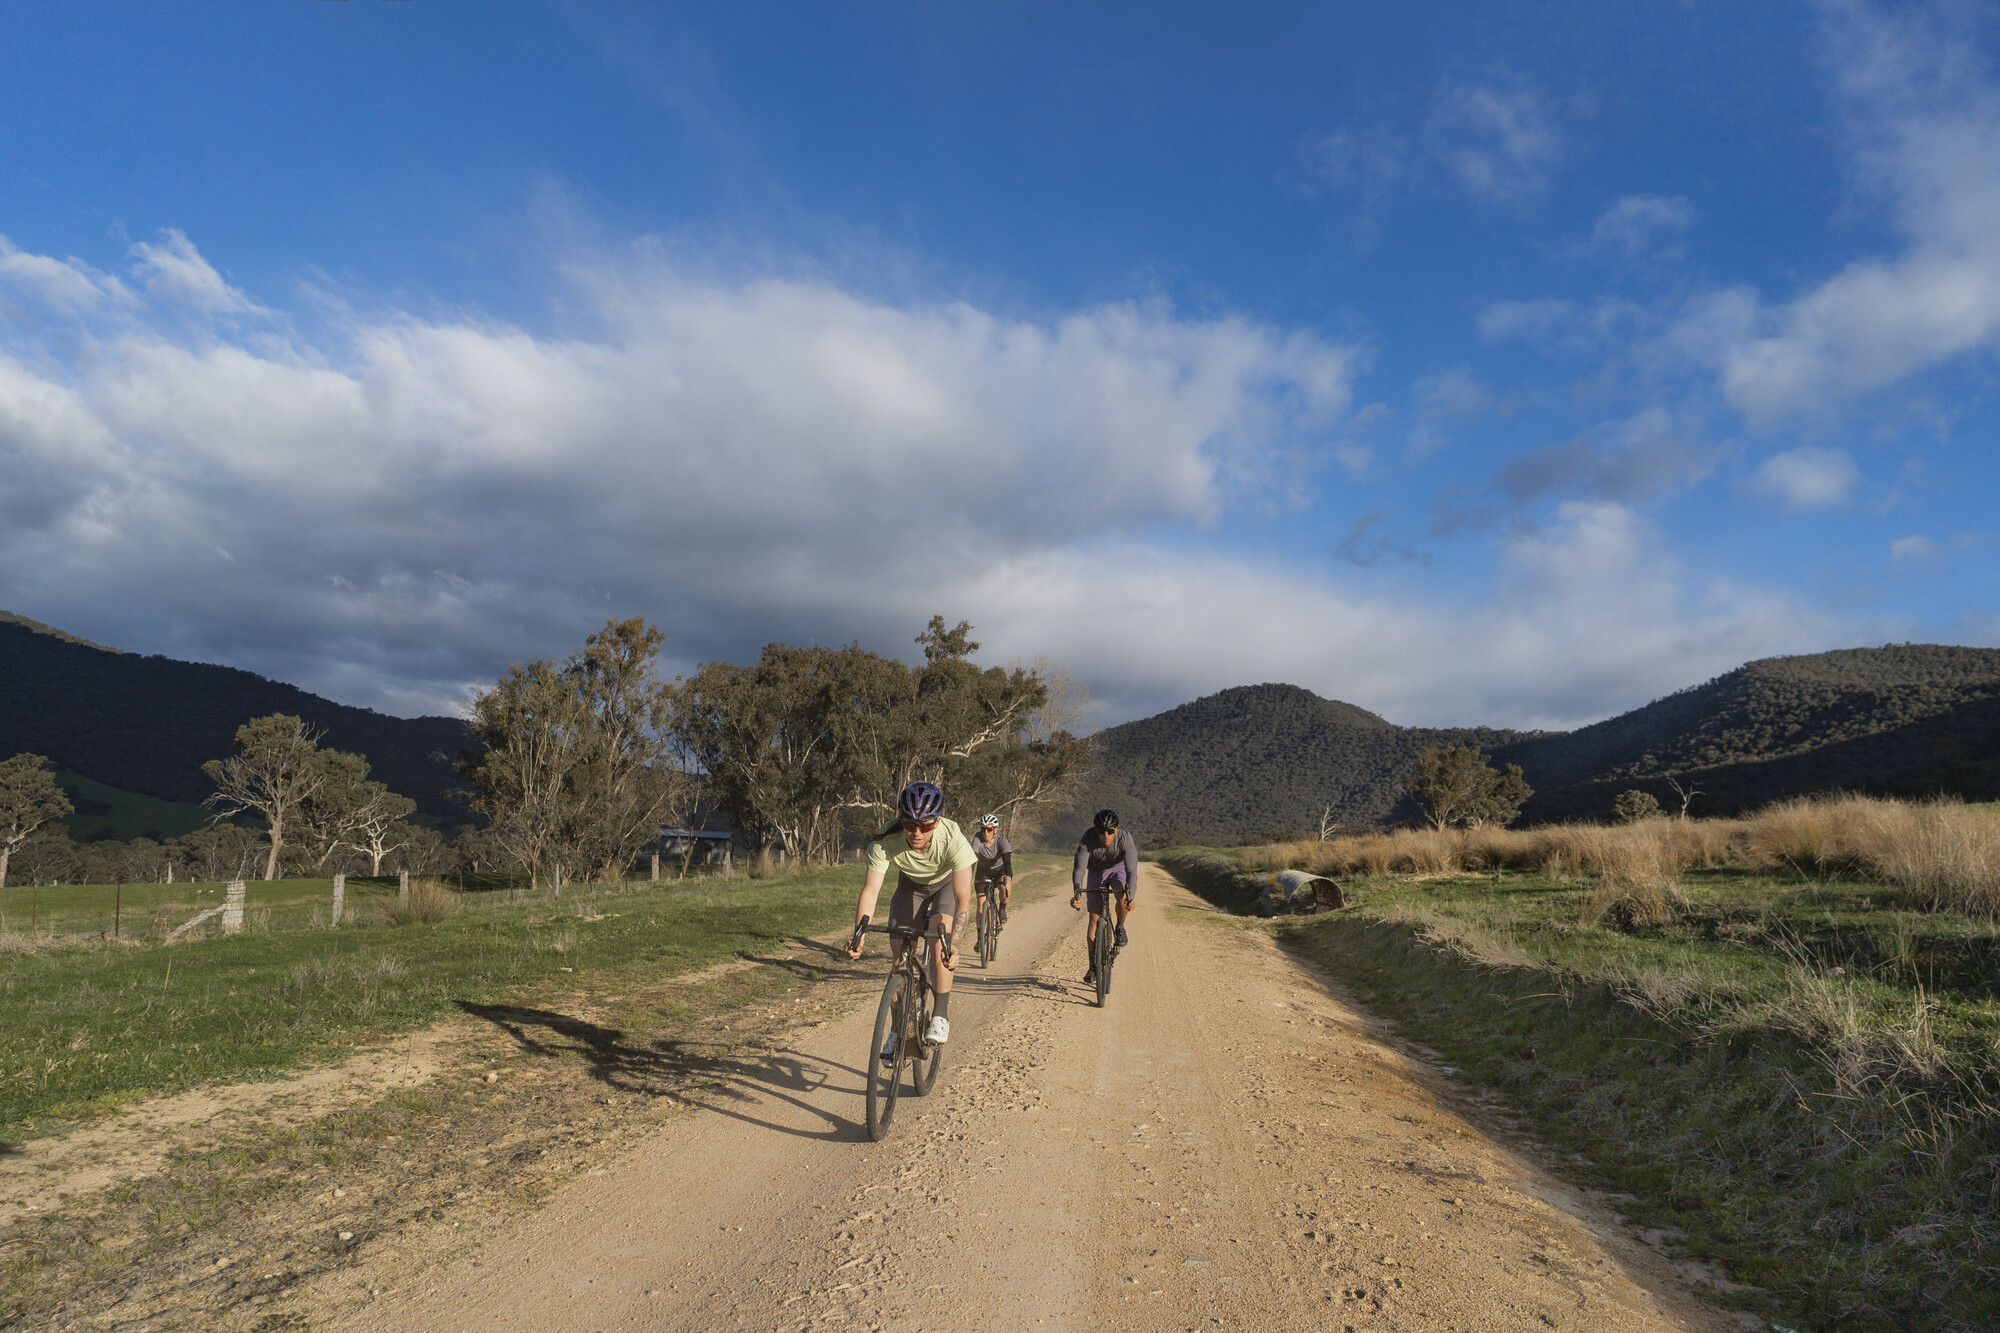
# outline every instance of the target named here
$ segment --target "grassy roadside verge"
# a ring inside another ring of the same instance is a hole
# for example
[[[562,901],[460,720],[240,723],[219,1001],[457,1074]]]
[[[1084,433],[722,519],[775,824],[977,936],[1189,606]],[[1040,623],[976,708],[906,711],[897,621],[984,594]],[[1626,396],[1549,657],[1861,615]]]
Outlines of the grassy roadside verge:
[[[172,945],[70,946],[0,953],[0,1004],[9,1018],[0,1028],[0,1143],[26,1139],[99,1118],[138,1098],[203,1083],[280,1074],[462,1011],[467,1004],[526,1003],[570,990],[581,977],[606,990],[637,985],[769,950],[793,939],[835,929],[851,910],[861,872],[849,867],[773,879],[738,879],[591,891],[462,911],[434,925],[354,925],[335,930],[257,931]]]
[[[1585,926],[1591,882],[1534,875],[1397,876],[1348,881],[1357,906],[1332,916],[1280,918],[1280,938],[1354,987],[1357,997],[1526,1122],[1567,1172],[1620,1197],[1623,1212],[1757,1291],[1730,1295],[1797,1329],[1987,1329],[2000,1323],[2000,926],[1982,918],[1894,910],[1895,895],[1879,883],[1774,878],[1734,868],[1688,873],[1672,916],[1644,926],[1621,926],[1614,914]],[[1220,905],[1242,910],[1257,881],[1226,856],[1208,856],[1183,875],[1188,856],[1169,855],[1169,868]]]

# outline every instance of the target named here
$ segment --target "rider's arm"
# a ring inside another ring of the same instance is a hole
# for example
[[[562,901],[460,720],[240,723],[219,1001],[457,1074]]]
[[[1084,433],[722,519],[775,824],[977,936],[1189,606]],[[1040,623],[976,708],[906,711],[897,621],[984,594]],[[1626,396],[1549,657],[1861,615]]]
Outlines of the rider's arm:
[[[855,936],[858,942],[863,923],[873,915],[885,879],[887,866],[869,866],[857,904],[855,919]]]
[[[1127,886],[1126,893],[1128,897],[1135,893],[1137,881],[1138,857],[1135,840],[1128,831],[1120,831],[1120,838],[1123,844],[1123,860]]]
[[[996,834],[997,849],[996,866],[999,878],[1007,880],[1012,879],[1011,854],[1011,847],[1003,834]]]
[[[973,894],[974,867],[966,867],[954,871],[952,881],[953,894],[955,901],[952,912],[953,926],[951,933],[955,948],[957,939],[962,932],[967,910]]]
[[[1086,842],[1080,840],[1076,850],[1073,869],[1073,897],[1082,895],[1085,891],[1088,881],[1089,867],[1088,863],[1089,851]]]

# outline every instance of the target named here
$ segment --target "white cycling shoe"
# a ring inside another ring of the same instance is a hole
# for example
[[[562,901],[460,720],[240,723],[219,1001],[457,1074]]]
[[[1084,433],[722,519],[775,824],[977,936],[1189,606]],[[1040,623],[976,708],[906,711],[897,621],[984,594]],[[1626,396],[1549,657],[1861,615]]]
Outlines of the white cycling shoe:
[[[950,1028],[948,1020],[942,1016],[933,1016],[926,1031],[925,1038],[928,1043],[935,1045],[947,1044],[949,1038]]]
[[[879,1053],[880,1060],[885,1065],[894,1065],[898,1044],[898,1035],[892,1032],[885,1040]]]

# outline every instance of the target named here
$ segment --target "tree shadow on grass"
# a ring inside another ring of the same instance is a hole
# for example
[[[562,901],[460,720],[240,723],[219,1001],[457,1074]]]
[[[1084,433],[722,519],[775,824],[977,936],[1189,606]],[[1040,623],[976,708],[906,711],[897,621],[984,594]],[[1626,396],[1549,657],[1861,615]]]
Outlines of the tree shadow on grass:
[[[852,1066],[794,1050],[747,1051],[718,1042],[675,1039],[633,1041],[622,1031],[550,1011],[531,1007],[460,1002],[460,1009],[505,1031],[523,1049],[539,1055],[581,1057],[594,1078],[613,1088],[652,1097],[673,1096],[740,1121],[792,1136],[828,1141],[865,1139],[865,1125],[813,1100],[812,1095],[824,1088],[835,1094],[834,1105],[853,1105],[866,1092],[864,1075]],[[757,1115],[752,1108],[773,1100],[792,1106],[823,1127],[805,1128]]]

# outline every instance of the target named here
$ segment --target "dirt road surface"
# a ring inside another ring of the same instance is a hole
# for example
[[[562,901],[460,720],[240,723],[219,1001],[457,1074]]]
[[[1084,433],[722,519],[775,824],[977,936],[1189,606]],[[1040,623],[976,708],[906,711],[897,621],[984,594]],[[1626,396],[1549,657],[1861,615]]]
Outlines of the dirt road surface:
[[[960,968],[947,1061],[930,1097],[904,1100],[885,1143],[866,1140],[861,1072],[874,1014],[872,999],[742,1067],[703,1110],[665,1125],[603,1174],[573,1183],[543,1209],[441,1265],[354,1305],[348,1297],[303,1310],[313,1325],[356,1330],[887,1329],[1727,1330],[1744,1324],[1684,1290],[1668,1264],[1584,1200],[1475,1127],[1443,1077],[1386,1043],[1375,1024],[1277,949],[1265,932],[1219,915],[1149,865],[1108,1009],[1084,989],[1081,923],[1060,889],[1018,902],[993,968]]]

